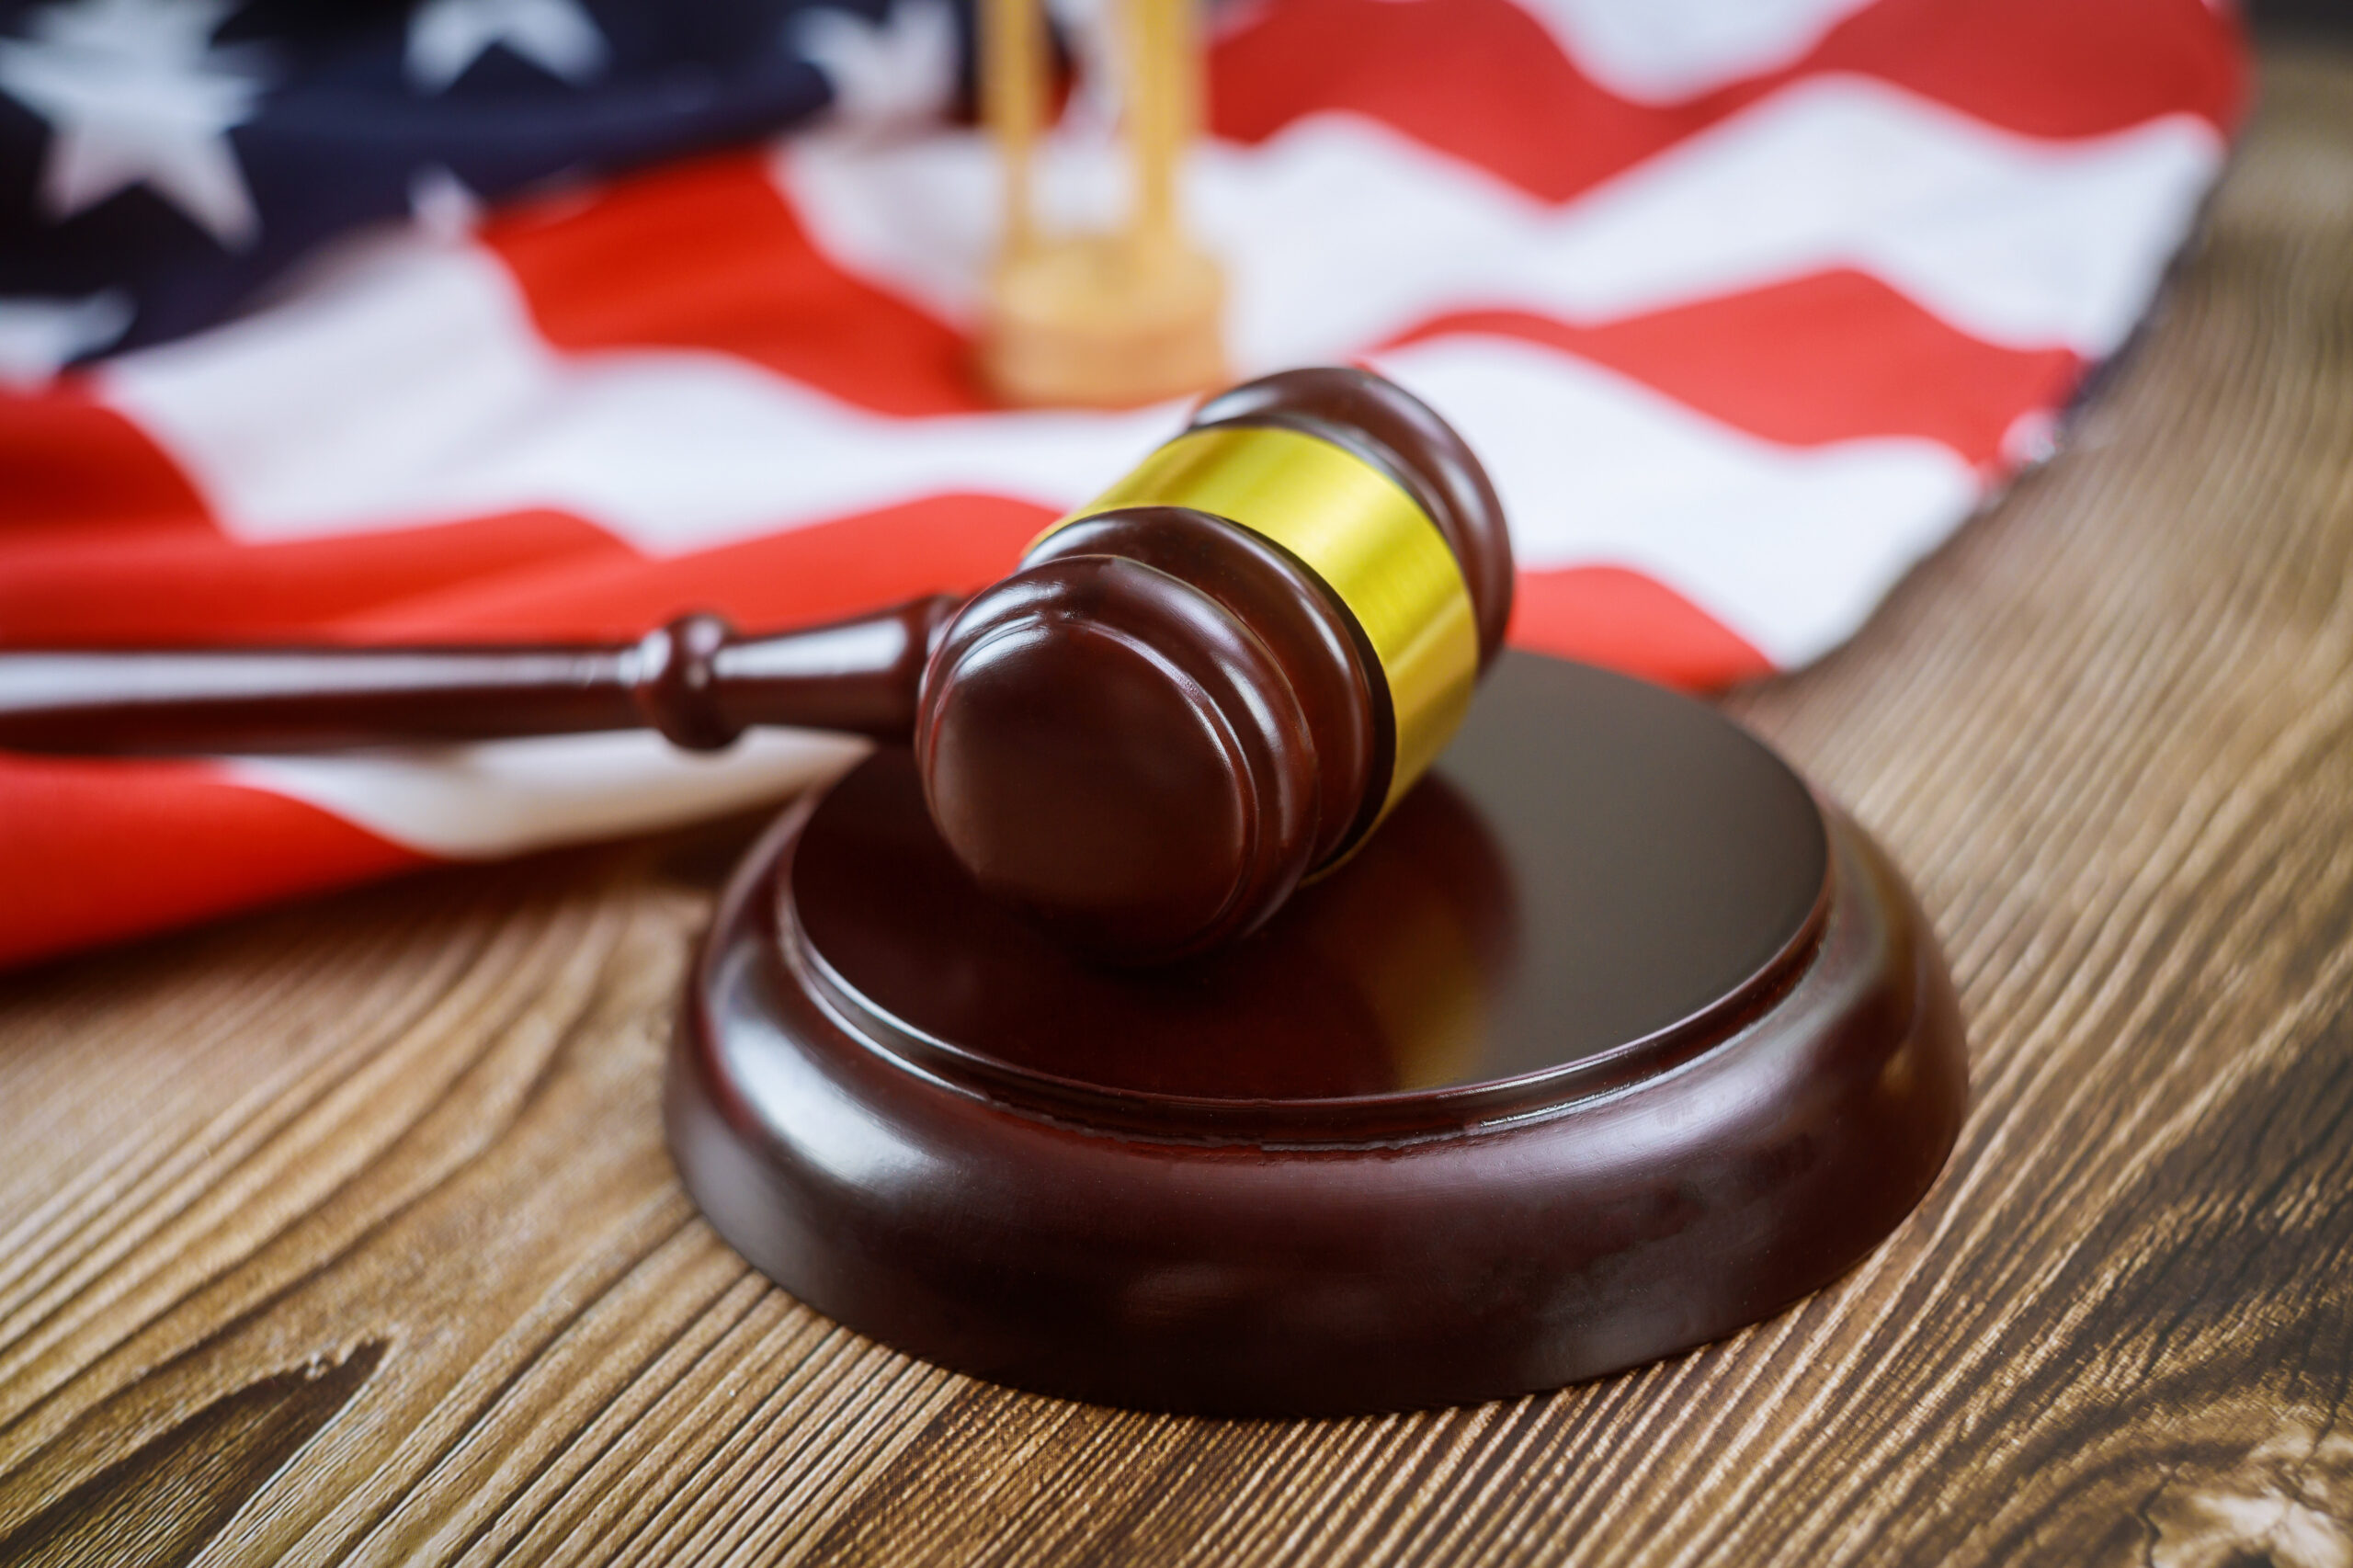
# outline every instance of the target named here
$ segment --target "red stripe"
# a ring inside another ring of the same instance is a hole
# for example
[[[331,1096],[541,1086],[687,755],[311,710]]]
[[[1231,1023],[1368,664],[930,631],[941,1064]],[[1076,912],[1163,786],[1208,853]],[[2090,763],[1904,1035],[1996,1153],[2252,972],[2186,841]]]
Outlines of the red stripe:
[[[639,560],[625,544],[582,518],[541,510],[407,528],[281,543],[237,544],[214,533],[126,536],[119,528],[8,548],[0,554],[0,642],[22,646],[287,639],[327,635],[340,619],[457,586],[485,595],[551,567],[605,563],[628,568]]]
[[[1940,442],[1980,466],[1998,462],[2005,435],[2021,414],[2063,404],[2083,372],[2080,360],[2064,349],[2021,351],[1989,345],[1947,324],[1874,278],[1843,269],[1589,327],[1518,312],[1474,312],[1442,316],[1412,330],[1399,343],[1464,333],[1508,335],[1540,342],[1620,371],[1700,412],[1768,440],[1809,446],[1873,436],[1918,436]]]
[[[2193,113],[2228,132],[2245,113],[2247,87],[2245,34],[2234,7],[2193,0],[1882,0],[1836,28],[1800,71],[1847,70],[1873,74],[2021,134],[2055,138],[2093,137],[2172,113]]]
[[[700,347],[733,354],[877,413],[906,416],[979,411],[988,407],[969,371],[969,344],[961,335],[915,307],[839,269],[813,244],[756,153],[744,152],[679,164],[615,181],[585,207],[573,202],[523,210],[491,223],[480,236],[518,279],[540,333],[558,347],[574,351],[647,346]]]
[[[422,858],[307,804],[226,783],[199,763],[108,763],[0,757],[0,964],[15,963],[386,874],[423,863]]]
[[[433,636],[633,638],[673,615],[698,609],[720,613],[748,631],[833,619],[928,592],[976,589],[1009,572],[1025,546],[1053,517],[1051,509],[1002,497],[939,495],[666,560],[582,561],[546,570],[524,580],[460,587],[344,621],[344,631],[369,641]]]
[[[40,392],[0,392],[0,543],[9,551],[51,540],[85,538],[95,528],[108,528],[118,537],[218,539],[202,499],[170,459],[130,420],[94,401],[79,379],[69,379]]]
[[[1342,110],[1369,116],[1549,199],[1563,199],[1707,123],[1713,114],[1641,109],[1602,92],[1581,74],[1532,17],[1507,0],[1454,0],[1449,4],[1397,4],[1388,0],[1283,0],[1250,11],[1255,23],[1215,41],[1211,54],[1209,124],[1219,136],[1256,143],[1316,111]]]
[[[941,494],[677,557],[649,561],[588,520],[544,510],[318,540],[247,546],[219,538],[96,536],[87,541],[52,540],[0,550],[0,645],[91,645],[322,638],[373,641],[409,637],[634,637],[670,616],[692,608],[713,608],[748,628],[804,624],[932,591],[976,587],[1003,574],[1052,515],[1051,509],[999,496]]]
[[[1252,20],[1212,48],[1211,122],[1217,134],[1254,143],[1313,113],[1338,110],[1368,115],[1555,202],[1566,199],[1805,74],[1831,71],[1867,73],[1938,99],[1995,125],[2030,135],[2074,138],[2112,131],[2168,113],[2191,112],[2228,128],[2244,107],[2244,57],[2235,23],[2196,0],[1885,0],[1838,26],[1798,64],[1667,106],[1639,105],[1615,96],[1585,75],[1530,15],[1506,0],[1399,4],[1392,0],[1286,0],[1251,11]]]
[[[1685,598],[1648,576],[1624,568],[1595,566],[1519,574],[1508,641],[1521,648],[1604,665],[1673,686],[1696,689],[1713,689],[1771,673],[1773,665],[1759,651]]]

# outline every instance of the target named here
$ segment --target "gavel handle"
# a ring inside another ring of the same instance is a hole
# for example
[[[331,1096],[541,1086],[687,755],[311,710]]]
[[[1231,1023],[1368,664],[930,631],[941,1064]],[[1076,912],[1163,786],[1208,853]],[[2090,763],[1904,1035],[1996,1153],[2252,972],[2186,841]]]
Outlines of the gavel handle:
[[[686,616],[629,645],[0,652],[0,750],[87,755],[279,752],[654,727],[682,748],[719,749],[753,725],[794,725],[904,741],[912,731],[922,672],[934,642],[962,601],[939,595],[836,624],[743,640],[714,616]]]

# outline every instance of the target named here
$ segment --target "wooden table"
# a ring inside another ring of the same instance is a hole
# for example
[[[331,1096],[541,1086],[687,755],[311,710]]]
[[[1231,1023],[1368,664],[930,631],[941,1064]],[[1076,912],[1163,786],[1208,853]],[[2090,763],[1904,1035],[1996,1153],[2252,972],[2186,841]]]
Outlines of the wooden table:
[[[1949,944],[1973,1029],[1974,1106],[1953,1163],[1916,1216],[1850,1278],[1733,1341],[1547,1397],[1406,1416],[1290,1425],[1168,1419],[1019,1395],[917,1364],[830,1324],[749,1273],[694,1215],[659,1142],[656,1075],[683,960],[742,828],[415,880],[0,981],[0,1562],[775,1562],[2148,1563],[2165,1568],[2353,1563],[2353,55],[2274,54],[2261,115],[2164,312],[2082,417],[2072,446],[1907,583],[1859,641],[1814,670],[1741,694],[1733,706],[1859,812],[1913,872]]]

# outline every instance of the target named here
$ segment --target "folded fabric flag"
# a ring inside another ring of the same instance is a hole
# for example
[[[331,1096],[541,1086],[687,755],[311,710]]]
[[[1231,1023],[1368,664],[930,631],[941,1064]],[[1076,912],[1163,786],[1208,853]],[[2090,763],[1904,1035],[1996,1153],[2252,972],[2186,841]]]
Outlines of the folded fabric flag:
[[[989,148],[953,122],[970,23],[940,3],[626,6],[603,0],[438,0],[360,10],[199,0],[73,0],[0,13],[0,643],[630,637],[685,608],[711,608],[753,630],[806,622],[1001,574],[1028,539],[1175,430],[1183,412],[1003,412],[976,394],[966,356],[996,212]],[[2238,24],[2195,0],[1272,0],[1219,12],[1210,62],[1211,140],[1194,172],[1190,208],[1233,284],[1228,341],[1241,372],[1350,358],[1378,366],[1456,422],[1499,482],[1522,568],[1514,642],[1701,687],[1804,664],[1851,633],[1892,583],[2047,445],[2055,414],[2134,327],[2221,165],[2245,88]],[[787,732],[695,759],[633,734],[338,756],[119,762],[0,757],[0,961],[17,960],[401,869],[649,828],[782,795],[850,755],[840,739]],[[1050,151],[1042,184],[1061,211],[1100,208],[1111,187],[1100,148],[1074,140]],[[710,149],[810,119],[772,145]]]

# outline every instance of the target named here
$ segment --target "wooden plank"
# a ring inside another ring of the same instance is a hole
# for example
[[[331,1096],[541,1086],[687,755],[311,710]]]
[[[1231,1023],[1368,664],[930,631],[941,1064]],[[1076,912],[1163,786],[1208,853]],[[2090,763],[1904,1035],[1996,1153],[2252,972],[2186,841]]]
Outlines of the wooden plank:
[[[1856,811],[1913,873],[1949,946],[1973,1029],[1974,1107],[1954,1163],[1916,1217],[1848,1279],[1723,1345],[1552,1396],[1407,1416],[1314,1423],[1205,1423],[1058,1403],[948,1375],[845,1333],[747,1274],[680,1197],[658,1140],[658,1065],[687,945],[744,827],[412,881],[0,981],[0,1562],[1778,1562],[2353,1564],[2353,63],[2310,51],[2272,57],[2262,114],[2162,315],[2082,419],[2070,449],[1908,582],[1862,637],[1814,670],[1741,694],[1733,705]]]

